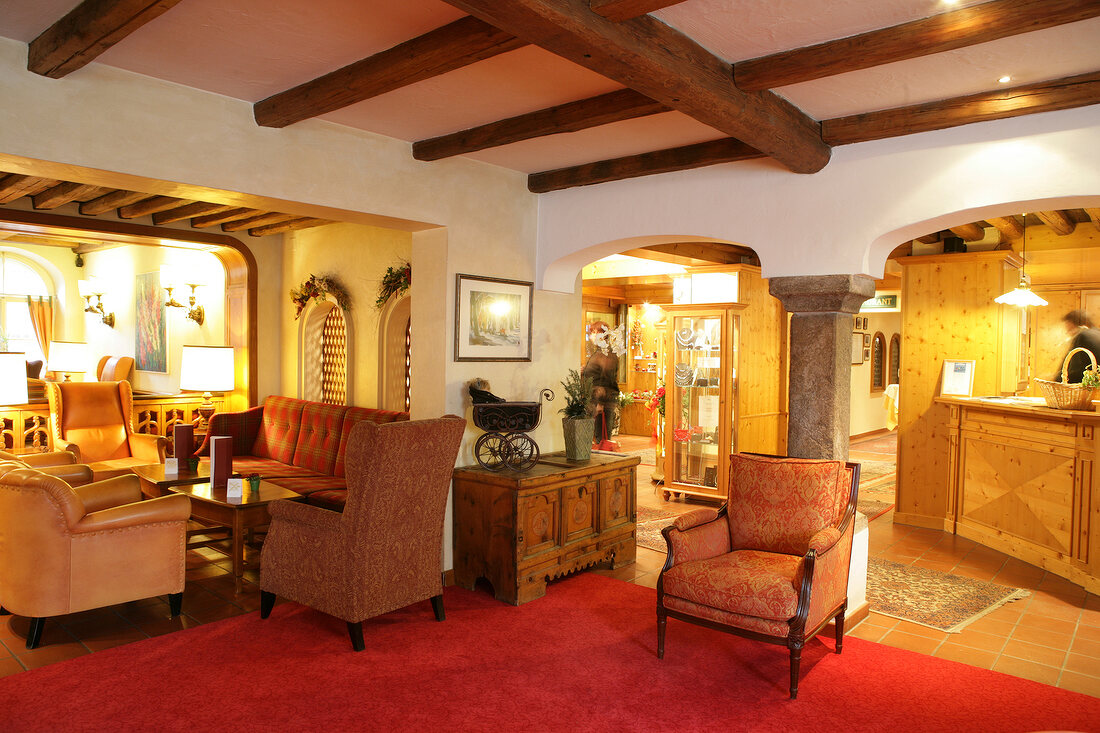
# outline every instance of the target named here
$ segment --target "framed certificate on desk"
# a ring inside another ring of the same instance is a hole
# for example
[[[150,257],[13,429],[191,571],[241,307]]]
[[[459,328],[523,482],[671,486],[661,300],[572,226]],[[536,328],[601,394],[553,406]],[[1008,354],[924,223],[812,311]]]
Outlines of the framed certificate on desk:
[[[944,363],[941,388],[940,392],[941,396],[972,396],[975,364],[975,360],[958,360],[946,359]]]

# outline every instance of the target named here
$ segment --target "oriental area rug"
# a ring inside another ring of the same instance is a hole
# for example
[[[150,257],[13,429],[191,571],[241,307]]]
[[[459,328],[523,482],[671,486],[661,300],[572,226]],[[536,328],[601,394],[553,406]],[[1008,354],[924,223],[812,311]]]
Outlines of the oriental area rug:
[[[669,619],[664,660],[656,657],[655,590],[586,572],[550,584],[544,597],[516,607],[496,601],[488,592],[445,588],[446,621],[436,623],[428,601],[364,622],[365,652],[352,652],[344,622],[293,603],[278,604],[266,621],[256,612],[98,652],[0,679],[0,728],[6,733],[85,731],[531,731],[739,731],[787,732],[838,730],[850,732],[1094,730],[1100,715],[1100,699],[983,669],[848,637],[838,656],[828,635],[809,641],[803,651],[798,699],[788,699],[788,650]],[[859,705],[858,693],[870,689],[886,704]]]
[[[969,624],[1005,604],[1029,596],[1028,591],[930,569],[904,565],[888,560],[871,557],[868,564],[867,599],[872,611],[951,633],[959,632]]]

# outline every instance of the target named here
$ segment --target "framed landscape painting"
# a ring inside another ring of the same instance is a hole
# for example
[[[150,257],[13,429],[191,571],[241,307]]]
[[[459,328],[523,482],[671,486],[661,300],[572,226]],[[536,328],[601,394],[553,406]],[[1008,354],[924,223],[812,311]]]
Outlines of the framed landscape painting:
[[[165,309],[165,299],[162,293],[159,280],[159,272],[140,274],[136,276],[136,298],[135,309],[136,319],[135,370],[167,373],[167,339]]]
[[[458,274],[456,280],[455,335],[455,361],[531,361],[531,304],[533,293],[533,283],[495,278]]]

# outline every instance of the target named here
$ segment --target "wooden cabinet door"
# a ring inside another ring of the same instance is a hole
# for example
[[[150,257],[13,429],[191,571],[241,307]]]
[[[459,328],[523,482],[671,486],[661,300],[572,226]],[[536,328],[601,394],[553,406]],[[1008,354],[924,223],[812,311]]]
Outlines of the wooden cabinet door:
[[[599,500],[600,512],[600,524],[599,531],[605,531],[631,522],[634,514],[632,496],[633,489],[630,479],[630,474],[622,474],[601,479]]]
[[[563,545],[590,537],[596,533],[596,498],[598,491],[599,483],[596,479],[582,483],[570,484],[562,488],[563,516],[564,531],[563,538]]]
[[[557,545],[560,511],[560,499],[558,489],[519,496],[517,511],[518,517],[517,556],[521,559],[554,549]]]

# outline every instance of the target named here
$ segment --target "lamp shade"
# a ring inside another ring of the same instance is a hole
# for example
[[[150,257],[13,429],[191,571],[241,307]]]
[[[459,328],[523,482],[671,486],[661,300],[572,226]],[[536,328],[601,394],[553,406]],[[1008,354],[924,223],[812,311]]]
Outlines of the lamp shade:
[[[234,348],[230,346],[190,346],[186,345],[182,347],[181,362],[180,389],[185,390],[209,392],[229,392],[235,389],[235,380]]]
[[[89,359],[87,348],[87,344],[82,342],[51,341],[49,346],[48,367],[49,371],[72,373],[86,373]]]
[[[10,405],[26,403],[28,399],[26,363],[26,354],[22,352],[1,352],[0,357],[0,404]]]

